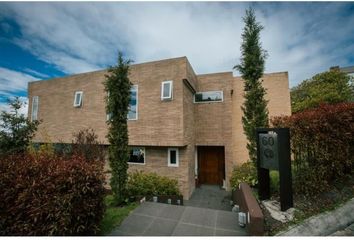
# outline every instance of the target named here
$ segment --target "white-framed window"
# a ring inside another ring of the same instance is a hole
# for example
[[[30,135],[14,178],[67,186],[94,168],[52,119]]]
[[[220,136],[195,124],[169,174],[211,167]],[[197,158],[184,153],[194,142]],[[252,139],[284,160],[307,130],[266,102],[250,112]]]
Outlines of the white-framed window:
[[[82,99],[83,93],[82,91],[76,91],[74,97],[74,102],[73,106],[76,107],[81,107],[82,103]]]
[[[112,113],[108,113],[107,115],[106,113],[106,121],[110,121],[112,117]]]
[[[111,120],[112,116],[112,113],[111,112],[109,113],[106,112],[106,121],[107,121]],[[110,93],[111,92],[107,91],[106,101],[108,101],[105,103],[108,103],[109,99]]]
[[[173,81],[169,80],[171,81],[163,81],[161,85],[161,100],[172,100],[173,96]]]
[[[137,120],[138,118],[138,85],[133,85],[131,88],[130,93],[130,97],[129,110],[127,118],[129,120]]]
[[[129,147],[129,158],[128,163],[131,164],[138,164],[145,165],[146,159],[145,148],[143,147]]]
[[[37,96],[33,96],[32,99],[32,104],[31,117],[31,121],[34,121],[38,119],[38,113],[39,97]]]
[[[194,98],[194,103],[199,103],[216,102],[223,102],[223,91],[206,91],[204,92],[199,92],[195,93]]]
[[[179,165],[179,153],[178,148],[168,148],[168,166],[171,167],[178,167]]]

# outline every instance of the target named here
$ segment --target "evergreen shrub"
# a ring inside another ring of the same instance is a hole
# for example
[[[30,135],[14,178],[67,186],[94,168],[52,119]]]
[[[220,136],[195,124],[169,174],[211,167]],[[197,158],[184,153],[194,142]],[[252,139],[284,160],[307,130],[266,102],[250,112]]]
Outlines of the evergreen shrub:
[[[181,195],[178,187],[178,182],[176,179],[172,179],[164,176],[160,176],[155,173],[145,173],[141,171],[135,171],[128,175],[127,187],[127,191],[130,197],[136,197],[150,196],[165,195]]]

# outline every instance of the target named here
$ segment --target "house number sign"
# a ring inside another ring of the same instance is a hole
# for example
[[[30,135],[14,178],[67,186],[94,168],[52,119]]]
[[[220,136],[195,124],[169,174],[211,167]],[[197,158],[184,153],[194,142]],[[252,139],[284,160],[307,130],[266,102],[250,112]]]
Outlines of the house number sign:
[[[277,170],[279,169],[278,158],[278,147],[277,134],[274,132],[271,132],[267,133],[261,133],[258,135],[259,139],[260,147],[260,167],[272,170]]]
[[[261,200],[270,199],[270,181],[269,170],[277,170],[279,173],[279,187],[281,210],[285,211],[293,206],[292,185],[290,150],[290,133],[289,128],[259,128],[256,130],[257,150],[257,162],[258,184],[258,193]]]

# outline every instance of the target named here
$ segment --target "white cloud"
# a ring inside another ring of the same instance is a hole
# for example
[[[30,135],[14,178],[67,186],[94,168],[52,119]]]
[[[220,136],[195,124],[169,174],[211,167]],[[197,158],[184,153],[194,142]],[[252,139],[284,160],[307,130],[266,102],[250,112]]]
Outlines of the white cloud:
[[[10,3],[3,6],[8,17],[14,18],[21,27],[22,37],[14,40],[17,44],[47,62],[55,65],[61,70],[69,74],[96,70],[115,63],[117,49],[124,51],[137,62],[141,62],[181,56],[187,56],[197,73],[207,73],[221,71],[232,71],[232,67],[237,64],[240,56],[240,44],[243,25],[242,18],[245,8],[250,4],[241,2],[231,3],[195,3],[191,2],[169,3],[156,2],[152,3],[131,3],[121,2],[89,3],[79,2],[43,3]],[[265,27],[261,38],[264,48],[270,53],[266,63],[266,72],[281,71],[289,71],[290,82],[292,86],[318,72],[328,70],[329,66],[350,64],[347,57],[354,49],[352,30],[354,23],[354,16],[342,14],[348,5],[336,3],[255,3],[257,18]]]
[[[49,75],[42,73],[39,72],[32,69],[26,68],[24,68],[23,71],[31,75],[36,76],[43,79],[44,78],[49,78]]]
[[[0,97],[1,95],[0,102],[0,111],[10,111],[9,107],[5,99],[17,96],[19,92],[27,91],[27,86],[28,82],[33,81],[40,80],[40,79],[24,73],[4,68],[0,67]],[[20,110],[20,114],[21,113],[27,116],[28,102],[27,97],[19,96],[20,99],[24,104]]]
[[[3,96],[11,96],[13,92],[25,91],[27,90],[27,86],[28,82],[38,80],[40,79],[30,75],[12,70],[6,68],[0,67],[0,95]]]

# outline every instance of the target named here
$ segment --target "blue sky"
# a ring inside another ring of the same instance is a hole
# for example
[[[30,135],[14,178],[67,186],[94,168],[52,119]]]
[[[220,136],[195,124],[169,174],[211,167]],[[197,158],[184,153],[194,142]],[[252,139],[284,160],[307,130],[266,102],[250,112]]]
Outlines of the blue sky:
[[[261,35],[261,41],[269,56],[266,62],[266,72],[288,71],[291,88],[306,79],[335,65],[344,66],[354,65],[354,3],[324,2],[279,2],[275,3],[263,2],[152,2],[129,2],[47,2],[28,3],[20,2],[0,2],[0,110],[6,109],[5,99],[12,96],[20,96],[22,100],[26,101],[28,82],[101,69],[115,63],[117,51],[120,50],[137,63],[174,57],[187,56],[197,74],[224,71],[232,71],[232,67],[239,63],[241,36],[243,26],[242,17],[246,8],[251,5],[255,8],[258,21],[265,27]],[[240,75],[236,71],[233,75]]]

